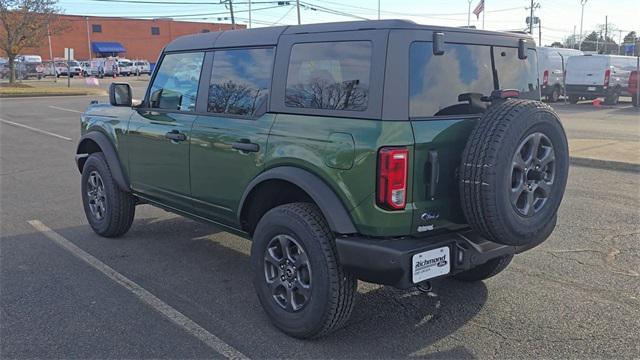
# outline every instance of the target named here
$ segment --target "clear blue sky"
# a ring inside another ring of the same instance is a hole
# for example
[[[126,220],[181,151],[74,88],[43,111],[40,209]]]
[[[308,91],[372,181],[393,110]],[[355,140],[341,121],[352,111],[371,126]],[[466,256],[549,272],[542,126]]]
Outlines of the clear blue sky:
[[[183,20],[214,22],[231,22],[227,20],[218,21],[218,17],[224,18],[229,16],[224,5],[217,4],[218,0],[183,0],[190,3],[200,2],[205,4],[185,4],[178,0],[148,0],[179,2],[181,4],[143,4],[103,2],[87,0],[59,0],[59,6],[67,14],[139,17],[149,18],[158,17],[172,17]],[[381,18],[397,18],[410,19],[419,23],[453,26],[467,25],[468,0],[381,0]],[[624,30],[622,36],[631,30],[640,31],[640,0],[587,0],[584,15],[583,32],[594,30],[605,22],[605,15],[608,15],[610,23],[614,24],[616,29]],[[544,44],[562,40],[565,36],[573,34],[574,28],[579,32],[580,22],[580,0],[537,0],[541,7],[535,11],[542,21],[542,35]],[[330,22],[352,20],[356,18],[321,11],[320,7],[337,12],[370,19],[377,19],[378,0],[302,0],[305,5],[301,10],[302,23]],[[485,28],[492,30],[521,30],[525,28],[525,18],[528,14],[529,0],[485,0]],[[253,27],[268,26],[274,24],[296,24],[295,0],[290,0],[291,6],[278,6],[272,2],[264,0],[253,0],[252,11]],[[248,24],[248,0],[234,0],[237,22]],[[471,13],[471,24],[482,27],[482,15],[478,21]],[[473,10],[479,0],[473,0],[471,6]],[[314,11],[307,7],[314,5],[319,9]],[[617,42],[619,33],[616,31],[613,35]]]

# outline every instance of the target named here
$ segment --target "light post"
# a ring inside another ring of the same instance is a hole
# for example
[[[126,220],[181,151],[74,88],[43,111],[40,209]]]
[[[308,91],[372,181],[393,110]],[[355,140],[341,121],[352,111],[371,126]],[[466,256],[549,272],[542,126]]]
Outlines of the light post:
[[[470,27],[470,18],[471,8],[471,4],[472,0],[468,0],[468,22],[467,26]]]
[[[583,21],[584,11],[584,7],[587,1],[588,0],[581,0],[581,4],[582,8],[581,12],[580,31],[580,39],[579,50],[582,50],[583,36]]]

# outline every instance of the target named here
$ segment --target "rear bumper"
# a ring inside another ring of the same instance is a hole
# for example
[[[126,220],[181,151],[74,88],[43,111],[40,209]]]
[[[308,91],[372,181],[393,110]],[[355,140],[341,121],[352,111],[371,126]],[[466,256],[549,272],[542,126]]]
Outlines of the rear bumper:
[[[607,96],[609,92],[609,88],[605,88],[604,86],[600,85],[590,85],[592,86],[584,85],[566,85],[566,91],[565,91],[567,95],[581,96],[590,97],[602,97]]]
[[[445,234],[429,238],[378,239],[362,237],[349,237],[336,239],[337,248],[341,264],[348,270],[354,273],[359,279],[374,283],[393,286],[399,288],[408,288],[416,285],[412,280],[412,255],[442,247],[449,247],[451,263],[449,274],[440,277],[450,276],[472,268],[500,256],[520,253],[533,247],[538,244],[522,247],[506,246],[487,241],[474,232],[470,230],[465,232]]]

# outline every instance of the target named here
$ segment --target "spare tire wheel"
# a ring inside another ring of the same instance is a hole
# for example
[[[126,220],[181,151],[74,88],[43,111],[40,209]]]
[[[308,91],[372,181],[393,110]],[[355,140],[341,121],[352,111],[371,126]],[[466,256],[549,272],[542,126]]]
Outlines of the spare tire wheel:
[[[464,214],[470,225],[487,239],[500,244],[518,246],[537,244],[545,240],[554,229],[557,217],[557,212],[564,193],[568,172],[568,148],[566,136],[557,114],[547,105],[538,101],[515,99],[508,99],[491,106],[482,116],[470,136],[463,152],[460,175],[460,197]]]

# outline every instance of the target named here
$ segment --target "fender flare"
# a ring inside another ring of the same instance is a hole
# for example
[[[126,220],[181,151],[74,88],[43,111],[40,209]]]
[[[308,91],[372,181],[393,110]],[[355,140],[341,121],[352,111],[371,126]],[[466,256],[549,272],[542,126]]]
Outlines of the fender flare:
[[[81,148],[85,141],[90,140],[96,143],[104,155],[113,177],[120,189],[127,192],[131,192],[131,189],[122,169],[120,160],[113,144],[105,134],[99,131],[90,131],[81,137],[76,150],[76,163],[81,173],[86,160],[90,154],[82,151]]]
[[[299,187],[309,195],[318,206],[323,214],[331,230],[336,233],[343,234],[352,234],[357,233],[357,229],[353,223],[349,214],[342,202],[333,190],[323,181],[317,176],[305,170],[299,168],[288,166],[280,166],[263,172],[252,180],[247,187],[241,199],[237,213],[239,224],[246,199],[256,186],[266,181],[275,179],[287,181]]]

